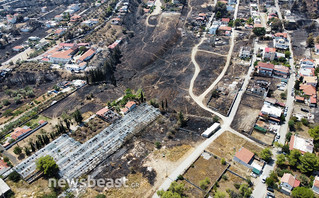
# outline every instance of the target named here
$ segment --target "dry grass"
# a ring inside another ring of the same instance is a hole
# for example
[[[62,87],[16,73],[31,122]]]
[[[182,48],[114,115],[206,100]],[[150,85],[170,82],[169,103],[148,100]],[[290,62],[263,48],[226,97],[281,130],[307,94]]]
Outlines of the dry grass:
[[[6,181],[6,182],[15,194],[15,198],[34,197],[42,196],[43,195],[51,192],[50,188],[48,186],[48,181],[42,178],[41,178],[30,184],[29,184],[22,180],[17,183],[15,183],[11,181]]]
[[[209,151],[218,156],[222,158],[222,157],[226,159],[227,162],[232,161],[233,158],[236,152],[242,147],[244,147],[255,153],[259,153],[262,149],[262,148],[251,142],[236,135],[232,133],[227,131],[228,132],[225,132],[216,139],[207,149]]]
[[[124,187],[116,189],[110,189],[106,190],[106,194],[108,198],[128,198],[126,197],[135,198],[140,198],[148,192],[151,187],[146,178],[143,177],[141,173],[137,173],[139,174],[132,174],[128,175],[127,180],[128,178],[127,185],[130,187]],[[137,183],[138,185],[138,187],[134,187],[136,186]]]
[[[257,131],[255,130],[254,130],[251,135],[259,140],[269,145],[272,145],[272,143],[274,139],[275,134],[269,133],[264,133],[266,134]]]
[[[165,154],[168,160],[171,161],[175,162],[177,161],[186,153],[192,148],[190,145],[180,145],[182,146],[177,146],[172,148],[166,149],[167,150],[163,151],[167,153]]]
[[[218,187],[217,191],[224,192],[226,193],[226,190],[229,189],[234,190],[232,191],[238,192],[238,191],[234,186],[235,183],[239,183],[240,184],[244,182],[244,180],[237,176],[234,176],[236,175],[229,173],[231,172],[226,172],[225,175],[226,175],[228,179],[227,180],[221,179],[219,182],[219,189]]]
[[[209,186],[212,186],[217,180],[221,175],[221,174],[227,167],[227,165],[222,165],[219,159],[212,156],[208,159],[205,159],[205,158],[201,156],[187,171],[184,175],[184,177],[193,183],[198,186],[200,186],[200,181],[205,179],[207,176],[210,180],[210,182]]]

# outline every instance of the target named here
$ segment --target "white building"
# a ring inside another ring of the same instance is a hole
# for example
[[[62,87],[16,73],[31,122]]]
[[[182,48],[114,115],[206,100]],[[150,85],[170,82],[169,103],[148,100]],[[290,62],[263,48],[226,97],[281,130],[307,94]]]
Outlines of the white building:
[[[292,135],[294,136],[291,136],[289,147],[289,150],[297,149],[298,150],[303,154],[307,152],[312,153],[313,151],[314,146],[313,144],[313,140],[309,139],[305,139],[297,136],[296,135]]]
[[[315,178],[313,182],[312,190],[316,193],[319,194],[319,177],[317,176],[315,176]]]
[[[303,68],[315,68],[316,66],[316,64],[314,60],[305,58],[303,59],[301,59],[300,62],[300,67]]]
[[[282,109],[268,104],[264,104],[261,110],[261,112],[263,115],[267,115],[275,118],[280,118],[282,113]]]

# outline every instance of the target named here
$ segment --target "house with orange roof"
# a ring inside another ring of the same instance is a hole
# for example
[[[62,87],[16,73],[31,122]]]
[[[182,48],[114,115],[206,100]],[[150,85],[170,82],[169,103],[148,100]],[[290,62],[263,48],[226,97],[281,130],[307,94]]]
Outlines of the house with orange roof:
[[[315,86],[314,87],[318,86],[317,85],[317,76],[304,76],[303,79],[303,84]]]
[[[96,52],[96,50],[91,48],[92,49],[87,50],[77,61],[79,63],[90,60],[95,54]]]
[[[0,162],[0,175],[1,175],[10,169],[10,168],[6,162],[5,163],[3,159],[1,159]]]
[[[60,63],[65,64],[71,61],[73,55],[76,53],[77,49],[75,50],[71,48],[71,49],[66,50],[64,51],[60,51],[56,52],[49,57],[50,61],[50,62],[54,63],[58,63],[58,64]]]
[[[267,47],[264,49],[263,58],[265,60],[269,60],[271,61],[275,59],[276,54],[276,50],[275,48],[271,48]]]
[[[309,85],[304,84],[300,85],[300,90],[302,90],[305,95],[309,96],[316,95],[316,88],[314,86],[310,85]]]
[[[130,102],[126,102],[128,103],[124,106],[128,109],[130,110],[128,111],[130,111],[136,107],[136,102],[132,101],[128,101]]]
[[[54,18],[55,21],[61,21],[63,18],[63,16],[61,15],[56,15]]]
[[[119,25],[121,21],[121,19],[117,17],[112,19],[111,20],[111,24],[114,25]]]
[[[228,25],[229,21],[230,23],[230,18],[222,18],[221,20],[222,24],[227,25]]]
[[[319,176],[315,176],[315,178],[313,182],[312,190],[316,193],[319,194]]]
[[[233,160],[251,169],[254,173],[259,174],[261,173],[265,163],[262,161],[258,161],[260,160],[255,159],[255,154],[249,150],[244,147],[242,147],[237,152],[234,157]]]
[[[12,48],[13,51],[20,52],[24,50],[24,47],[22,46],[16,46]]]
[[[60,36],[64,34],[66,31],[66,29],[64,28],[60,28],[58,29],[53,33],[57,36]]]
[[[280,185],[282,188],[284,190],[289,193],[290,193],[292,189],[300,186],[300,181],[295,178],[291,173],[285,173],[281,179],[281,183]]]
[[[97,112],[96,115],[102,119],[108,122],[114,121],[114,120],[119,118],[119,115],[115,113],[115,112],[111,110],[106,107],[102,109]]]
[[[261,24],[256,24],[258,23],[254,24],[254,28],[262,28],[264,26]]]
[[[297,103],[298,102],[304,103],[305,99],[305,98],[300,96],[296,96],[295,98]]]
[[[260,75],[265,76],[269,76],[271,77],[273,75],[274,65],[270,63],[258,62],[257,67],[256,65],[257,71],[257,73]]]
[[[82,17],[79,15],[75,15],[70,18],[70,22],[75,22],[79,21]]]
[[[25,126],[21,128],[22,127],[19,127],[15,128],[13,132],[10,134],[12,139],[16,140],[18,138],[28,132],[31,131],[31,128],[27,127],[29,126]]]

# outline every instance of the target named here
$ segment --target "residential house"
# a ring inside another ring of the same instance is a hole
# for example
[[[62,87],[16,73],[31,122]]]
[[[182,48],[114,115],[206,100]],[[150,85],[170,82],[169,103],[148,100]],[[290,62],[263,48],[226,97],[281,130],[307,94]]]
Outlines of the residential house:
[[[16,52],[20,52],[24,50],[24,47],[22,46],[16,46],[11,49]]]
[[[57,23],[54,21],[47,21],[45,24],[47,28],[51,28],[57,26]]]
[[[149,7],[151,7],[155,6],[155,1],[149,0],[147,3],[148,8]]]
[[[75,43],[60,43],[59,46],[59,48],[66,50],[71,49],[77,49],[78,47],[79,46]]]
[[[242,147],[235,155],[233,159],[235,161],[251,169],[254,173],[259,174],[261,173],[264,166],[264,162],[258,161],[260,160],[255,159],[255,154],[249,150],[244,147]]]
[[[78,15],[75,15],[70,18],[70,22],[78,22],[82,17]]]
[[[61,15],[56,15],[54,18],[55,21],[61,21],[63,18],[63,16]]]
[[[12,24],[16,23],[16,16],[8,15],[6,15],[6,18],[8,22]]]
[[[12,139],[16,140],[17,139],[26,133],[32,130],[30,129],[32,128],[27,127],[29,126],[25,126],[21,128],[22,127],[19,127],[15,128],[13,132],[10,134]]]
[[[134,101],[131,101],[127,102],[128,103],[124,106],[130,111],[136,107],[136,103]]]
[[[79,10],[80,10],[80,4],[72,4],[68,6],[69,11],[70,10],[74,10],[75,12]]]
[[[299,137],[295,135],[292,135],[290,139],[289,148],[289,150],[297,149],[298,150],[303,154],[307,152],[312,153],[313,153],[314,144],[312,139],[306,139]]]
[[[71,61],[73,55],[76,53],[77,49],[67,49],[69,50],[61,51],[56,52],[49,57],[50,62],[55,63],[60,63],[65,64]]]
[[[65,65],[65,69],[71,72],[77,72],[84,71],[87,65],[87,64],[86,62],[82,62],[78,64],[67,64]]]
[[[120,25],[121,21],[121,19],[117,17],[118,18],[115,18],[111,19],[111,24],[114,25]]]
[[[274,65],[270,63],[268,63],[258,62],[258,63],[257,67],[256,65],[257,71],[258,74],[263,76],[267,76],[271,77],[273,75]]]
[[[242,46],[244,47],[241,47],[239,55],[239,57],[243,59],[248,58],[250,58],[252,54],[251,53],[251,48],[246,46]]]
[[[313,68],[300,68],[298,72],[300,76],[314,76],[315,74],[315,69]]]
[[[96,51],[95,49],[90,49],[86,51],[77,61],[79,63],[90,60],[94,55],[95,55]]]
[[[288,39],[287,35],[288,37],[287,33],[275,33],[273,36],[273,38],[277,40],[282,39],[289,41],[288,40]]]
[[[1,159],[0,162],[0,175],[1,175],[10,169],[10,167],[6,164],[8,163],[4,162],[5,161]]]
[[[305,95],[309,96],[316,95],[316,88],[314,86],[310,85],[309,85],[304,84],[300,85],[300,90],[302,90]]]
[[[269,104],[264,104],[261,110],[261,114],[264,115],[278,119],[280,119],[280,118],[282,114],[282,109]],[[273,121],[277,121],[279,120],[275,120]]]
[[[285,66],[281,65],[275,65],[274,67],[273,74],[278,77],[287,78],[288,78],[289,74],[289,68]]]
[[[315,68],[316,66],[316,64],[314,60],[313,59],[309,59],[305,58],[303,59],[301,59],[300,62],[300,67],[303,68]]]
[[[231,34],[232,28],[231,27],[224,25],[223,25],[218,28],[220,29],[218,29],[221,34],[224,35],[228,36],[229,34],[230,32]]]
[[[129,6],[126,5],[122,6],[119,10],[120,13],[127,13],[128,11],[128,7]]]
[[[115,120],[119,118],[118,114],[117,114],[111,110],[105,107],[105,108],[102,109],[97,112],[96,115],[102,119],[108,122],[114,121]]]
[[[266,47],[264,51],[263,58],[265,60],[269,60],[271,61],[275,59],[276,54],[276,50],[277,49],[273,48]]]
[[[312,190],[316,193],[319,194],[319,177],[317,176],[315,176],[315,178],[313,182]]]
[[[83,21],[81,24],[82,26],[86,26],[84,25],[91,27],[98,23],[98,19],[91,19],[89,20]]]
[[[319,52],[319,44],[316,44],[315,47],[315,52],[318,56]]]
[[[317,96],[315,95],[311,95],[313,96],[310,96],[309,102],[309,106],[312,107],[317,107]]]
[[[295,96],[296,102],[304,103],[305,99],[305,98],[300,96],[296,96],[296,98]]]
[[[289,193],[290,193],[292,189],[299,186],[300,185],[300,181],[295,178],[291,173],[285,173],[281,179],[281,184],[280,184],[283,190]]]
[[[304,76],[303,79],[303,84],[315,86],[314,87],[318,86],[317,85],[317,76]]]
[[[219,25],[212,25],[209,29],[209,34],[217,35],[216,34],[219,27]]]
[[[282,49],[285,50],[289,48],[289,41],[286,40],[281,38],[282,39],[275,39],[273,40],[274,46],[274,47],[278,49]]]
[[[66,32],[66,28],[60,28],[58,29],[53,33],[57,36],[61,36]]]
[[[45,6],[41,8],[41,12],[43,13],[47,12],[47,7]]]
[[[228,24],[230,21],[230,19],[228,18],[223,18],[222,17],[221,22],[223,25],[228,25]]]

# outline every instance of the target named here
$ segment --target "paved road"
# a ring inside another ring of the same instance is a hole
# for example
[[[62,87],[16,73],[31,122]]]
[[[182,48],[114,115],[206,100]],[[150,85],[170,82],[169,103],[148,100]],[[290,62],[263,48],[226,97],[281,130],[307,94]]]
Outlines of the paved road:
[[[286,122],[282,125],[281,126],[279,132],[280,136],[281,136],[278,142],[282,144],[286,143],[285,142],[285,137],[288,131],[288,122],[292,114],[294,103],[294,97],[292,94],[292,88],[294,87],[295,81],[295,68],[293,56],[292,44],[290,35],[288,33],[289,45],[291,56],[289,62],[291,66],[291,75],[288,82],[287,87],[287,96],[286,105],[288,108],[288,110],[286,118]],[[267,164],[264,168],[263,173],[260,177],[256,179],[255,186],[253,193],[253,197],[261,197],[265,196],[267,192],[266,185],[261,182],[261,179],[266,176],[267,177],[274,168],[276,157],[279,153],[276,147],[272,149],[274,161],[271,164]],[[275,4],[279,18],[280,19],[282,20],[282,16],[280,10],[278,2],[278,0],[275,0]]]

